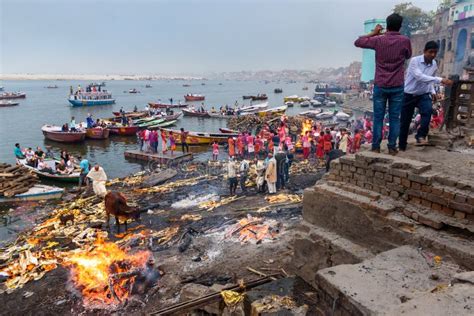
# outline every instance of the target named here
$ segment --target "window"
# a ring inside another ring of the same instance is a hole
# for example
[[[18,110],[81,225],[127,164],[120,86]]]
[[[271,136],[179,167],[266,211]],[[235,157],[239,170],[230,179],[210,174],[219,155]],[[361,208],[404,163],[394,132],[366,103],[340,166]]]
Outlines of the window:
[[[453,42],[449,41],[448,46],[448,51],[451,51],[452,49],[452,43]]]

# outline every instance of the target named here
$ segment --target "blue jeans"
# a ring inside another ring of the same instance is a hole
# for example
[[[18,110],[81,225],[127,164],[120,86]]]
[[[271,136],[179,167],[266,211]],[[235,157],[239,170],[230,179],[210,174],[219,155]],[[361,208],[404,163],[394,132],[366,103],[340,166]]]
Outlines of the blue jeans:
[[[430,93],[417,96],[404,93],[404,101],[401,114],[401,124],[400,129],[399,148],[404,150],[407,146],[407,140],[411,123],[413,118],[415,108],[418,107],[421,118],[420,126],[415,137],[417,139],[424,138],[428,135],[432,112],[432,101]]]
[[[374,110],[373,125],[373,136],[372,149],[380,149],[380,145],[382,140],[382,132],[387,104],[388,100],[389,127],[388,146],[389,149],[396,149],[396,144],[400,129],[400,113],[403,102],[404,90],[404,86],[386,88],[374,86],[373,97],[373,106]]]

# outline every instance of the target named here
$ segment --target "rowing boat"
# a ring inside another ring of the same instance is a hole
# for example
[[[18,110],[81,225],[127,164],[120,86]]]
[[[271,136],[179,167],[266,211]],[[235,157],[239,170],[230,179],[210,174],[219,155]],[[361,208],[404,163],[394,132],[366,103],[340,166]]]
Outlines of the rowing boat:
[[[202,118],[206,117],[210,117],[209,113],[207,111],[203,112],[201,112],[189,109],[182,109],[182,110],[184,116],[197,117],[202,117]]]
[[[24,201],[32,201],[54,199],[60,199],[64,192],[64,189],[57,187],[46,185],[36,184],[24,193],[18,194],[12,197],[4,197],[0,198],[0,203],[8,203]]]
[[[112,124],[107,126],[107,127],[110,131],[111,136],[112,135],[127,136],[135,136],[139,129],[139,127],[137,126],[129,126],[117,125],[119,124],[113,125]]]
[[[167,121],[154,125],[148,127],[147,129],[152,130],[159,129],[164,127],[168,127],[176,124],[177,120],[170,120],[172,121]]]
[[[289,106],[283,105],[285,106],[282,106],[265,110],[257,112],[258,116],[263,117],[277,115],[281,115],[285,113],[288,107]]]
[[[231,133],[217,133],[195,132],[188,132],[186,140],[187,144],[192,145],[206,145],[211,144],[215,142],[222,144],[227,142],[229,137],[237,137],[239,134]],[[181,133],[179,130],[163,129],[167,132],[173,135],[175,139],[177,144],[181,144]]]
[[[165,122],[165,119],[162,118],[158,118],[150,121],[139,124],[138,123],[138,127],[142,129],[151,126]]]
[[[61,127],[57,126],[49,125],[45,125],[42,127],[42,131],[45,138],[53,141],[67,143],[73,143],[80,142],[84,141],[86,134],[86,130],[80,130],[73,132],[66,132],[62,131]]]
[[[30,170],[41,178],[54,181],[61,182],[74,183],[78,183],[80,175],[80,171],[75,171],[70,174],[50,173],[38,170],[38,169],[26,164],[26,159],[19,159],[18,162],[22,165]],[[44,160],[55,173],[56,170],[56,164],[59,161],[51,160]]]
[[[268,108],[268,102],[264,102],[264,103],[257,104],[244,107],[240,108],[240,111],[243,112],[250,112],[248,113],[258,112],[263,110],[267,108]]]
[[[314,110],[311,110],[299,113],[299,115],[311,118],[316,118],[316,115],[320,114],[322,111],[322,109],[318,109]]]
[[[86,129],[86,138],[93,139],[107,139],[109,136],[110,131],[106,128],[98,127],[93,127],[95,128],[90,128]]]
[[[184,108],[188,107],[188,104],[179,104],[181,103],[175,104],[169,104],[161,103],[149,102],[148,105],[152,108]]]
[[[9,99],[13,99],[24,98],[26,97],[26,93],[22,92],[5,92],[1,94],[0,95],[0,100]]]
[[[186,101],[203,101],[205,100],[205,96],[204,95],[196,94],[188,94],[184,96],[184,97]]]
[[[0,107],[6,107],[15,106],[19,105],[19,102],[15,102],[10,100],[6,101],[4,100],[0,100]]]

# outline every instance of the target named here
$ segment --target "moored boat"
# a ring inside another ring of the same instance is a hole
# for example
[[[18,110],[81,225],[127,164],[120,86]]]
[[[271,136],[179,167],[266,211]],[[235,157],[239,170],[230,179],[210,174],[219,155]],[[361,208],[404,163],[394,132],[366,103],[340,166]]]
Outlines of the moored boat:
[[[139,93],[141,92],[134,88],[131,89],[129,89],[128,93],[133,94]]]
[[[146,83],[145,88],[151,88],[153,87],[149,84],[147,84]]]
[[[285,113],[287,109],[287,106],[285,105],[283,106],[282,106],[265,110],[257,112],[258,116],[263,117],[268,116],[281,115]]]
[[[322,111],[322,109],[315,109],[317,110],[312,110],[306,111],[299,113],[299,115],[304,116],[310,118],[316,118],[316,115],[320,114]]]
[[[158,103],[153,102],[149,102],[148,105],[152,108],[185,108],[189,106],[188,104],[180,104],[182,103],[174,104],[169,104],[157,102]]]
[[[0,107],[6,107],[15,106],[19,105],[19,102],[17,102],[9,100],[8,101],[6,100],[0,100]]]
[[[106,128],[98,127],[93,127],[95,128],[90,128],[86,129],[86,138],[93,139],[107,139],[109,136],[110,131]]]
[[[150,126],[156,125],[160,123],[165,122],[165,119],[159,118],[155,118],[155,119],[145,122],[138,124],[138,127],[142,129],[145,128],[145,129],[149,127]]]
[[[328,119],[333,117],[334,115],[334,113],[329,111],[326,111],[322,112],[316,115],[315,116],[316,119]]]
[[[255,96],[251,96],[251,100],[253,101],[262,100],[267,100],[268,98],[269,97],[265,94],[259,94]]]
[[[12,197],[4,197],[0,198],[0,203],[8,203],[24,201],[32,201],[54,199],[60,199],[64,192],[64,189],[57,187],[46,185],[40,184],[36,184],[26,192],[19,194],[15,195]]]
[[[239,134],[231,133],[215,133],[197,132],[193,132],[189,131],[186,140],[187,144],[192,145],[205,145],[212,144],[214,141],[221,144],[226,143],[229,137],[237,137]],[[172,133],[178,145],[181,143],[181,133],[179,130],[165,129],[164,130],[169,133]]]
[[[205,96],[204,95],[196,94],[188,94],[184,96],[184,97],[186,101],[203,101],[205,100]]]
[[[26,97],[26,93],[22,92],[5,92],[0,94],[0,100],[11,99],[15,99],[24,98]]]
[[[262,103],[253,105],[247,106],[240,108],[240,110],[243,114],[243,112],[251,113],[261,111],[267,108],[268,108],[268,102],[266,102]]]
[[[197,117],[210,117],[209,113],[207,111],[203,112],[198,111],[190,109],[182,109],[183,114],[184,116]]]
[[[51,169],[54,173],[45,172],[26,164],[26,160],[22,159],[23,160],[18,160],[19,163],[27,168],[37,175],[41,178],[59,182],[78,183],[80,175],[80,171],[76,168],[76,170],[69,174],[64,174],[56,173],[56,165],[59,161],[51,160],[45,160],[48,164]]]
[[[245,100],[248,99],[250,99],[252,98],[252,95],[245,95],[241,97]]]
[[[219,130],[221,133],[228,134],[237,134],[240,132],[238,131],[226,128],[219,128]]]
[[[336,119],[340,121],[347,121],[349,120],[351,116],[348,114],[342,111],[340,111],[335,114]]]
[[[138,118],[147,116],[150,113],[147,111],[138,111],[124,112],[122,113],[117,111],[113,111],[115,112],[111,112],[117,117],[122,117],[123,113],[126,117],[131,118]]]
[[[124,126],[120,124],[111,124],[106,127],[110,130],[110,135],[129,136],[135,136],[139,129],[139,127],[137,126]]]
[[[284,103],[287,107],[293,107],[294,106],[294,102],[290,101],[288,101]]]
[[[303,107],[309,107],[311,103],[309,102],[311,101],[304,101],[300,103],[300,106]]]
[[[300,97],[296,95],[292,95],[284,97],[284,102],[290,102],[288,101],[294,102],[298,102],[300,101]]]
[[[48,125],[44,125],[41,129],[45,138],[53,141],[67,143],[73,143],[80,142],[84,141],[86,134],[86,130],[79,130],[74,132],[70,131],[66,132],[62,131],[61,126]]]
[[[322,104],[320,101],[313,99],[309,101],[313,107],[321,106]]]
[[[282,93],[283,91],[283,89],[279,88],[275,88],[274,91],[275,94]]]
[[[171,120],[169,121],[165,121],[161,123],[154,125],[148,127],[147,129],[151,130],[158,129],[175,125],[177,121],[178,120]]]
[[[51,85],[46,87],[48,89],[55,89],[59,87],[56,85]]]

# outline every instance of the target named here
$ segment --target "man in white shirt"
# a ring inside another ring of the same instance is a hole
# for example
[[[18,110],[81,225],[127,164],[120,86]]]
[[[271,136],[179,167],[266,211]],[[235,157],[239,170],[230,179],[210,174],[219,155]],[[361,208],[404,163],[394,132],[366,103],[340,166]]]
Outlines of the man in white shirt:
[[[237,178],[237,172],[238,168],[233,158],[231,156],[227,165],[227,174],[229,183],[230,195],[232,196],[236,194],[237,184],[238,183]]]
[[[424,145],[429,144],[426,138],[428,134],[432,111],[432,101],[436,99],[436,93],[434,85],[437,84],[452,85],[451,80],[435,76],[437,69],[437,64],[435,60],[438,50],[438,44],[432,40],[426,43],[423,55],[416,56],[411,59],[407,70],[407,74],[405,79],[404,96],[404,100],[401,113],[401,119],[399,139],[399,149],[403,151],[406,150],[409,130],[413,117],[415,107],[417,107],[421,116],[421,124],[415,136],[418,145]]]

